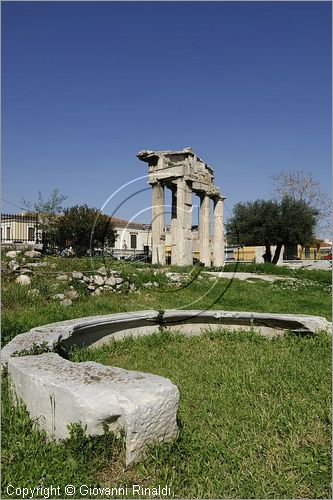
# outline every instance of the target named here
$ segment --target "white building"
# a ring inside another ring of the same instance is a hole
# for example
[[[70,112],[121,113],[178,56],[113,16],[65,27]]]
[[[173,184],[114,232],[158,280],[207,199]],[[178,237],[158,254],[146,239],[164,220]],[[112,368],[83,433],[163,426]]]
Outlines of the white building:
[[[114,255],[118,257],[123,256],[146,253],[151,251],[151,242],[152,238],[151,233],[151,226],[148,224],[134,222],[130,222],[123,219],[112,217],[111,221],[117,235],[114,246],[112,250]]]

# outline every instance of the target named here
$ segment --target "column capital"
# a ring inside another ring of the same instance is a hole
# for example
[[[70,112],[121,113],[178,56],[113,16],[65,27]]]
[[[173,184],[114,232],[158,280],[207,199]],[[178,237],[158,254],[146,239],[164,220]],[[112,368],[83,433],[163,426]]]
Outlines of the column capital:
[[[154,186],[158,185],[162,187],[165,187],[163,181],[156,179],[152,179],[154,180],[149,180],[148,183],[149,184],[153,187]]]
[[[210,197],[215,201],[213,202],[222,201],[223,201],[227,198],[221,194],[215,194]]]

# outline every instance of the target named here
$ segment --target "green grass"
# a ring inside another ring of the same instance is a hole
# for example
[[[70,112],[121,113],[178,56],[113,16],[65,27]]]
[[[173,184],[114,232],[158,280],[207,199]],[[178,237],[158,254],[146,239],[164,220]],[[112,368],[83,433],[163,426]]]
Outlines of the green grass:
[[[293,498],[297,497],[318,498],[330,497],[331,347],[329,338],[324,334],[306,338],[290,336],[268,340],[253,333],[230,333],[221,331],[194,338],[187,338],[166,332],[135,340],[128,339],[93,350],[76,350],[71,358],[77,361],[88,359],[125,368],[155,373],[170,378],[180,389],[180,437],[175,443],[151,449],[144,461],[128,469],[123,466],[123,442],[115,441],[111,434],[98,438],[85,438],[80,428],[74,426],[69,440],[59,443],[47,439],[30,419],[22,404],[14,407],[9,396],[7,375],[3,378],[2,401],[2,494],[9,483],[19,486],[82,484],[121,486],[135,484],[153,486],[169,484],[175,497],[200,498]],[[68,284],[60,283],[55,287],[54,272],[74,270],[93,272],[103,264],[103,259],[70,259],[48,258],[49,267],[40,269],[34,276],[31,285],[40,292],[32,298],[27,289],[13,282],[13,277],[4,273],[2,291],[2,340],[3,346],[16,335],[39,325],[84,316],[145,309],[215,309],[310,314],[321,315],[331,320],[331,271],[294,270],[265,265],[239,266],[237,271],[264,273],[292,277],[294,281],[279,280],[275,282],[227,280],[211,281],[206,275],[179,289],[169,287],[164,276],[154,267],[112,263],[139,290],[134,293],[106,293],[92,298],[80,284],[71,283],[81,296],[68,308],[63,307],[51,297],[68,289]],[[158,288],[148,289],[143,286],[149,281],[160,283]],[[188,274],[202,270],[186,268]]]
[[[181,423],[181,433],[179,442],[152,450],[147,460],[135,468],[141,482],[148,476],[151,484],[170,484],[176,497],[205,498],[285,498],[306,497],[311,498],[330,497],[331,458],[331,349],[329,336],[319,335],[308,339],[291,336],[269,340],[252,333],[231,333],[220,331],[193,338],[187,338],[165,332],[137,340],[127,339],[120,343],[115,342],[94,350],[76,350],[72,358],[77,361],[88,359],[129,369],[147,371],[170,378],[180,389],[181,399],[179,415]],[[99,476],[107,484],[113,481],[106,468]]]
[[[119,459],[123,454],[123,440],[116,441],[111,433],[107,433],[103,436],[93,438],[85,436],[84,430],[80,426],[73,424],[71,428],[70,438],[59,443],[49,439],[43,431],[39,430],[35,422],[30,420],[29,416],[23,404],[19,402],[13,407],[9,376],[5,373],[2,377],[2,396],[1,400],[2,418],[2,479],[1,484],[2,498],[22,498],[22,495],[6,495],[8,485],[21,488],[48,487],[52,485],[60,487],[60,491],[64,492],[64,486],[74,481],[78,484],[84,484],[91,479],[91,470],[98,470]],[[44,495],[37,495],[39,499]],[[26,499],[32,497],[26,495]],[[64,498],[61,494],[58,498]]]
[[[308,279],[321,283],[332,283],[332,277],[331,270],[326,270],[314,269],[310,270],[306,269],[293,269],[286,266],[277,266],[269,263],[261,264],[251,264],[239,263],[231,263],[224,266],[223,270],[227,272],[248,272],[260,274],[266,274],[280,276],[286,276],[304,279]]]
[[[166,279],[164,275],[156,272],[154,268],[144,268],[141,272],[134,265],[117,263],[123,275],[138,287],[138,292],[117,294],[105,293],[98,297],[91,297],[79,283],[71,283],[80,294],[80,298],[74,301],[72,306],[65,308],[51,297],[56,293],[63,293],[69,286],[58,282],[56,289],[54,275],[50,273],[50,269],[43,268],[32,280],[32,287],[40,291],[38,296],[32,297],[28,293],[28,289],[12,281],[10,276],[5,275],[3,279],[2,298],[3,309],[2,320],[2,345],[4,345],[16,335],[39,325],[85,316],[148,309],[215,309],[310,314],[319,315],[331,320],[331,283],[332,275],[330,271],[293,270],[267,265],[259,265],[247,266],[247,272],[251,269],[256,272],[270,272],[281,273],[286,276],[296,278],[295,282],[282,281],[271,283],[256,280],[250,282],[222,279],[211,281],[206,277],[196,279],[190,284],[179,289],[166,287]],[[47,259],[52,264],[56,263],[58,270],[91,270],[91,259]],[[153,290],[148,289],[143,286],[148,281],[158,282],[160,287]],[[103,260],[99,259],[94,264],[95,269],[101,266]],[[188,272],[197,273],[201,269],[189,267]]]
[[[189,338],[165,331],[151,336],[114,342],[96,349],[75,349],[70,358],[75,361],[91,360],[124,368],[149,372],[168,377],[179,387],[181,396],[179,409],[180,437],[176,442],[151,448],[143,461],[127,469],[123,467],[122,443],[114,442],[112,435],[96,438],[85,438],[79,428],[74,427],[71,439],[59,444],[46,440],[44,433],[36,429],[21,406],[14,410],[9,402],[5,377],[3,393],[2,487],[4,493],[8,484],[36,486],[42,482],[43,486],[73,484],[86,484],[115,487],[125,485],[140,484],[150,487],[168,484],[171,489],[171,496],[181,498],[330,498],[331,461],[331,342],[327,335],[321,334],[305,338],[289,335],[271,340],[259,336],[253,332],[231,333],[223,330]]]

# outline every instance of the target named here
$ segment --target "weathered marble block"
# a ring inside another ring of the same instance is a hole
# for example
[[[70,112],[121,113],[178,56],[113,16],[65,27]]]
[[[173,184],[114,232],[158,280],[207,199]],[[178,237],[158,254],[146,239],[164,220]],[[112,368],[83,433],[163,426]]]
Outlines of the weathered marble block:
[[[81,423],[90,435],[102,435],[105,431],[105,426],[117,434],[122,428],[125,432],[127,465],[138,460],[148,445],[171,441],[177,437],[178,431],[176,418],[179,400],[179,389],[168,379],[155,375],[106,366],[93,362],[74,363],[64,359],[55,353],[18,357],[8,358],[8,370],[16,395],[24,401],[31,417],[38,419],[38,423],[49,435],[61,440],[69,436],[68,423]]]

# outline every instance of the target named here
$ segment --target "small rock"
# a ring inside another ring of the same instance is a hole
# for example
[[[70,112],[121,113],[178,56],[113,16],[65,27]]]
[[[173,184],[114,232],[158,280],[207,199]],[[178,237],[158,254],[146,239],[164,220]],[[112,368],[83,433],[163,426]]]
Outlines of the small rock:
[[[38,296],[40,293],[38,289],[30,289],[29,291],[28,289],[28,294],[32,296]]]
[[[11,260],[8,264],[8,268],[14,271],[19,269],[20,267],[19,263],[17,261],[13,260]]]
[[[58,300],[56,299],[60,300],[64,300],[65,299],[65,295],[61,293],[55,295],[51,298]]]
[[[101,276],[97,275],[94,275],[93,280],[93,281],[95,284],[100,286],[104,284],[104,280]]]
[[[165,274],[168,279],[173,282],[178,282],[182,281],[183,277],[179,274],[171,273],[172,272],[168,272]]]
[[[21,275],[17,277],[15,281],[18,283],[20,283],[22,285],[27,286],[31,284],[31,280],[28,276],[24,275]]]
[[[88,285],[87,289],[93,292],[95,291],[95,286],[90,284],[91,285]]]
[[[72,272],[72,277],[76,279],[82,279],[83,277],[83,273],[75,271]]]
[[[57,274],[56,280],[66,282],[70,279],[69,278],[66,274],[59,274],[58,276]]]
[[[4,255],[9,258],[14,259],[22,252],[18,251],[9,251]]]
[[[78,298],[79,297],[79,293],[75,290],[72,290],[68,291],[66,295],[67,295],[68,298],[73,300]]]
[[[61,301],[60,304],[64,306],[68,306],[72,305],[72,300],[70,299],[65,299]]]
[[[57,267],[55,263],[52,263],[50,267],[53,269],[55,269]]]
[[[102,291],[101,292],[100,288],[96,288],[96,290],[91,294],[97,296],[101,295]]]
[[[116,284],[120,284],[124,282],[124,279],[120,277],[117,277],[116,280]]]
[[[145,283],[144,286],[144,287],[148,287],[146,288],[153,286],[153,283],[149,281],[150,282]]]
[[[159,283],[157,282],[153,282],[153,286],[155,287],[159,287]]]
[[[48,266],[47,262],[37,262],[35,263],[26,263],[25,265],[29,267],[46,267]]]
[[[23,268],[20,269],[20,274],[33,274],[33,271],[29,269]]]
[[[32,251],[27,251],[23,254],[27,257],[32,258],[40,258],[41,256],[41,252],[35,251],[36,250],[30,250]]]
[[[107,276],[108,272],[105,266],[100,267],[97,271],[100,274],[104,276]]]
[[[112,287],[116,285],[117,283],[116,279],[115,277],[111,277],[109,278],[105,281],[105,285]]]
[[[83,275],[82,281],[83,280],[85,282],[90,282],[90,280],[91,282],[90,277]]]

